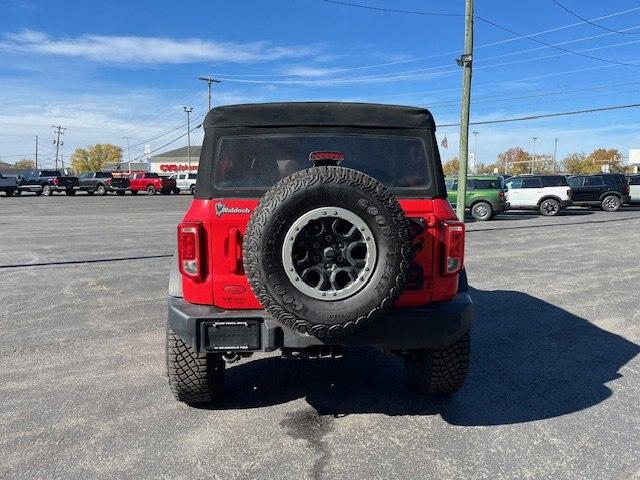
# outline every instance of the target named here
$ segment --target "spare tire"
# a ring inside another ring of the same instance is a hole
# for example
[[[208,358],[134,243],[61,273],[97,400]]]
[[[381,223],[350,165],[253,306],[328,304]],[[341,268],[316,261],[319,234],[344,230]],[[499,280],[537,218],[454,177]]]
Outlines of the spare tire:
[[[253,291],[266,310],[281,324],[300,333],[312,335],[323,340],[335,339],[350,333],[377,317],[391,306],[403,289],[408,271],[411,255],[408,226],[402,209],[392,193],[375,179],[359,171],[339,166],[320,166],[297,172],[281,180],[266,193],[252,215],[244,238],[243,253],[244,268]]]

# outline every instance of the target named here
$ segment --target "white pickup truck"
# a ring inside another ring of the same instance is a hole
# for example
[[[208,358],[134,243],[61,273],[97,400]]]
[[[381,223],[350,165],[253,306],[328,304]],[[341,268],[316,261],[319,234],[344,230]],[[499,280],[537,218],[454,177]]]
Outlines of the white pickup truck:
[[[194,194],[197,174],[193,173],[179,173],[171,176],[170,178],[176,180],[176,188],[181,191],[179,192],[186,191],[193,195]]]

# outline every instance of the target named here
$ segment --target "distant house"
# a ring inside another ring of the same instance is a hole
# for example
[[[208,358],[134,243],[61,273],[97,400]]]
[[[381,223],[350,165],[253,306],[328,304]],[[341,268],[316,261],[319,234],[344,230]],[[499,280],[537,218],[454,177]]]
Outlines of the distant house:
[[[177,149],[161,153],[150,157],[150,171],[159,174],[168,174],[187,171],[197,172],[201,150],[201,146],[191,146],[191,158],[188,157],[188,147],[185,146]]]

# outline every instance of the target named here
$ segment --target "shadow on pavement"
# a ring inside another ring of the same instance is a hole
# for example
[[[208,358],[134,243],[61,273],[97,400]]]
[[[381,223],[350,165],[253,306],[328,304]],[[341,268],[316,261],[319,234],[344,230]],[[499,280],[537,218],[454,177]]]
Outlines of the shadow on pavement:
[[[227,369],[224,400],[215,408],[238,409],[269,406],[303,398],[321,415],[343,416],[351,414],[378,413],[389,415],[424,415],[439,414],[449,423],[459,425],[492,425],[518,423],[553,417],[581,410],[597,404],[608,398],[613,392],[604,384],[620,377],[619,369],[638,354],[640,347],[622,337],[606,331],[571,313],[527,294],[515,291],[484,291],[471,289],[477,310],[476,323],[472,331],[472,364],[467,382],[461,391],[447,399],[424,400],[411,393],[406,386],[404,369],[401,360],[369,348],[347,350],[342,360],[283,360],[277,357],[265,358],[240,364]]]

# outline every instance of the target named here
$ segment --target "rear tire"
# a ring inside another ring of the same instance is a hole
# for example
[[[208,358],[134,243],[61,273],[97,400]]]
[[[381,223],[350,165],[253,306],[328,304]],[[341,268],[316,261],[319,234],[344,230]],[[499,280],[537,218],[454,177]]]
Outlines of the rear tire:
[[[419,349],[410,351],[405,357],[405,363],[410,387],[422,395],[446,395],[454,393],[461,388],[465,381],[468,372],[470,360],[470,335],[467,333],[452,345],[441,349]]]
[[[555,216],[559,213],[561,208],[560,203],[556,200],[552,198],[547,198],[542,201],[539,206],[539,211],[542,215],[547,216]]]
[[[65,193],[67,196],[72,196],[76,194],[76,191],[74,190],[66,190]]]
[[[138,191],[136,190],[131,190],[131,194],[133,195],[137,195],[138,193]]]
[[[601,205],[602,210],[609,212],[614,212],[620,209],[622,203],[620,198],[614,195],[608,195],[602,200]]]
[[[43,185],[41,190],[40,193],[41,194],[45,196],[49,196],[53,194],[51,187],[48,185]]]
[[[194,195],[195,193],[195,185],[193,185],[189,188],[191,189],[189,190],[191,195]]]
[[[148,195],[155,195],[156,191],[156,189],[153,185],[149,185],[148,187],[147,185],[146,191]]]
[[[176,336],[172,329],[168,327],[166,334],[166,358],[168,383],[174,397],[180,401],[192,405],[211,402],[217,399],[221,394],[223,385],[225,364],[221,356],[216,354],[198,353]]]
[[[485,221],[490,220],[493,216],[493,208],[488,202],[480,201],[476,203],[471,207],[471,214],[474,219],[480,221]]]
[[[98,185],[96,189],[96,193],[100,196],[105,196],[107,192],[106,187],[103,185]]]

